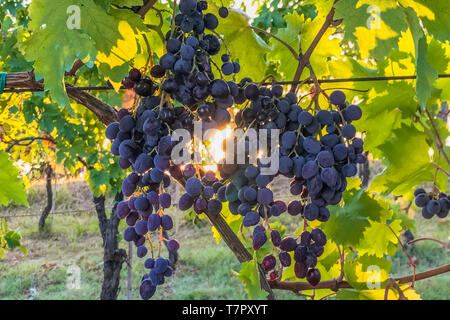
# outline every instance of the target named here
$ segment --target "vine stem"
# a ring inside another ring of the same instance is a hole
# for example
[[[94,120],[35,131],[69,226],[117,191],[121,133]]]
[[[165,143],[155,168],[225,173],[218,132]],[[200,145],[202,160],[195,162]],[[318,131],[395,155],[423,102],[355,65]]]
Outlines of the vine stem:
[[[147,3],[142,6],[138,12],[138,13],[143,20],[145,16],[150,9],[156,4],[157,0],[149,0]]]
[[[23,72],[19,73],[8,73],[4,93],[11,93],[34,92],[44,91],[43,87],[38,86],[19,80],[17,81],[13,78],[29,72]],[[371,77],[336,79],[318,79],[318,83],[330,83],[372,81],[385,81],[392,80],[415,79],[417,76],[397,76],[395,77]],[[107,90],[115,90],[109,86],[81,86],[77,87],[73,86],[66,86],[66,91],[84,91]],[[282,81],[258,83],[260,85],[277,85],[275,84],[284,85],[296,85],[311,84],[315,82],[312,79],[308,78],[301,81]],[[450,78],[450,74],[440,74],[437,78]],[[348,88],[334,88],[332,89],[351,90]],[[126,90],[126,88],[122,86],[119,90]],[[42,81],[33,83],[39,85]],[[352,89],[352,91],[359,91],[356,89]],[[365,92],[368,90],[361,90],[361,92]],[[329,90],[327,87],[322,90]]]
[[[385,291],[384,300],[388,300],[389,289],[391,285],[396,289],[399,295],[398,301],[399,300],[408,300],[394,279],[390,278],[389,278]]]
[[[421,241],[425,241],[427,240],[436,242],[440,244],[445,248],[448,250],[450,250],[450,245],[444,242],[437,239],[432,238],[428,237],[424,237],[422,238],[418,238],[408,242],[407,244],[409,245],[413,243]]]
[[[152,256],[153,259],[154,257],[154,253],[153,244],[151,240],[150,236],[148,233],[144,236],[146,237],[148,242],[149,242],[150,247]]]
[[[48,141],[54,144],[56,143],[53,137],[49,136],[39,136],[37,137],[29,137],[18,139],[19,140],[14,139],[8,142],[7,141],[8,146],[5,150],[5,152],[9,153],[11,149],[15,146],[28,146],[37,140],[43,140]],[[29,141],[26,143],[21,143],[25,141]]]
[[[343,288],[352,289],[351,284],[346,281],[337,282],[335,279],[319,282],[316,286],[313,286],[307,282],[290,282],[274,280],[275,281],[268,281],[272,289],[286,290],[290,291],[297,292],[305,290],[320,289],[336,289]],[[393,279],[398,283],[403,284],[410,283],[413,281],[417,281],[425,279],[449,272],[450,270],[450,263],[433,269],[431,269],[423,272]]]
[[[411,287],[414,288],[416,272],[416,268],[415,264],[407,252],[407,251],[400,239],[395,232],[391,227],[389,224],[385,224],[391,231],[394,234],[402,248],[403,251],[406,255],[412,268],[413,268],[413,276],[412,280]]]
[[[149,66],[150,64],[150,67],[153,67],[153,60],[151,47],[147,37],[144,33],[142,35],[148,51],[148,56],[144,69],[144,74],[146,74]]]
[[[448,164],[450,165],[450,161],[448,157],[443,148],[444,144],[443,145],[442,140],[438,132],[432,117],[429,112],[426,106],[425,107],[425,112],[430,122],[436,137],[437,141],[437,143],[435,140],[436,146],[438,149],[444,156]]]
[[[335,292],[331,293],[319,299],[320,300],[324,300],[329,297],[337,294],[338,293]]]
[[[440,170],[441,171],[446,174],[446,175],[450,177],[450,173],[445,170],[435,163],[433,161],[431,164],[436,167],[436,169]]]
[[[296,60],[299,60],[300,58],[299,54],[287,43],[271,33],[264,30],[260,28],[252,26],[247,26],[248,28],[265,34],[266,35],[275,39],[285,46],[292,54]]]
[[[437,175],[439,170],[437,166],[436,168],[433,180],[433,196],[438,192],[438,188],[436,186]],[[438,150],[438,154],[437,163],[441,162],[440,161],[440,158],[441,152],[442,151]]]
[[[325,33],[328,28],[332,23],[335,10],[333,6],[330,11],[327,15],[325,20],[321,28],[306,51],[301,57],[298,64],[294,77],[293,82],[294,83],[291,88],[290,92],[296,92],[297,88],[297,84],[305,67],[309,63],[309,59],[313,51],[316,47],[318,43]]]

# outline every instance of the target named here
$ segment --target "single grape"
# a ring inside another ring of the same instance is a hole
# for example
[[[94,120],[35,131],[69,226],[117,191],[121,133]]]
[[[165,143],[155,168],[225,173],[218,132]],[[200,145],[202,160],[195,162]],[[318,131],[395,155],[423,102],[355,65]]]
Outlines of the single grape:
[[[163,229],[167,231],[172,229],[173,227],[173,222],[172,218],[168,215],[163,215],[161,218],[161,225]]]
[[[178,250],[180,246],[177,240],[173,239],[172,239],[168,241],[167,246],[168,250],[172,251],[176,251]]]
[[[306,274],[307,281],[313,286],[315,286],[320,282],[321,276],[320,271],[317,269],[313,268],[313,269],[308,270]]]
[[[248,227],[253,226],[259,223],[260,219],[260,214],[254,211],[249,211],[251,212],[246,213],[242,222],[243,226]]]
[[[341,105],[345,104],[346,97],[344,93],[343,92],[339,90],[336,90],[332,92],[329,97],[330,103],[334,105]]]
[[[281,251],[279,254],[279,258],[280,262],[283,267],[287,267],[291,265],[291,257],[288,252],[284,251]]]
[[[227,17],[229,13],[227,8],[225,7],[221,7],[218,12],[220,17],[225,18]]]
[[[290,237],[286,237],[288,238],[285,238],[280,242],[280,246],[279,246],[281,250],[288,251],[294,251],[297,246],[297,244],[294,238]]]
[[[276,260],[274,256],[273,255],[269,255],[265,257],[264,257],[262,261],[261,265],[264,271],[268,271],[274,268],[276,264]]]

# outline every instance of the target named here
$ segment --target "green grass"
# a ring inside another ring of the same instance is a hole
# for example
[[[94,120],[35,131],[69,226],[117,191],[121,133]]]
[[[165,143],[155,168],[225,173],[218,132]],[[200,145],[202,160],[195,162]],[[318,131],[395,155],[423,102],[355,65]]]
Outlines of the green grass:
[[[407,251],[410,257],[414,257],[417,259],[416,263],[416,272],[419,273],[439,266],[450,263],[450,256],[446,250],[440,244],[430,241],[415,242],[412,246],[408,246]],[[422,280],[416,282],[415,287],[417,292],[421,295],[422,299],[429,300],[446,300],[450,299],[450,275],[447,273],[437,276]],[[443,222],[436,219],[426,220],[419,215],[415,220],[417,230],[415,234],[415,238],[424,237],[431,237],[437,239],[445,240],[449,237],[450,221],[447,219]],[[403,276],[412,273],[412,269],[406,256],[402,250],[398,250],[393,260],[391,272],[393,277]]]

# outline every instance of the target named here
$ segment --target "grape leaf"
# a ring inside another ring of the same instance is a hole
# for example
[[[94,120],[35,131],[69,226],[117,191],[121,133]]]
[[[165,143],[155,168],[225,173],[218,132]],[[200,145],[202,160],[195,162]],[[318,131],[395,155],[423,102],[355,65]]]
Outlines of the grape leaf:
[[[392,48],[398,49],[398,41],[402,31],[406,30],[405,16],[401,7],[397,7],[396,3],[391,1],[381,2],[351,0],[347,1],[339,1],[334,5],[336,9],[335,19],[343,18],[344,39],[349,40],[356,44],[363,59],[371,56],[377,59],[382,59],[389,55]]]
[[[66,94],[64,84],[64,71],[69,70],[75,60],[79,58],[85,62],[93,61],[99,51],[108,56],[115,46],[116,56],[126,55],[127,51],[117,42],[122,39],[121,26],[129,23],[109,14],[92,0],[79,0],[75,1],[63,0],[57,2],[48,0],[35,0],[30,5],[30,28],[34,30],[32,34],[22,45],[23,50],[26,58],[35,61],[34,65],[37,75],[45,78],[45,85],[51,92],[53,99],[61,106],[70,105]],[[77,6],[80,12],[80,29],[70,28],[70,20],[76,13],[69,15],[67,11],[70,6]],[[135,41],[133,36],[128,41]]]
[[[344,272],[346,280],[356,289],[361,290],[380,288],[380,286],[384,286],[389,276],[390,268],[392,262],[385,259],[369,255],[361,255],[355,259],[346,259],[344,266]]]
[[[324,225],[323,230],[327,235],[328,238],[338,244],[357,246],[364,234],[365,229],[370,226],[369,218],[373,220],[379,220],[382,216],[382,212],[384,209],[375,198],[371,196],[364,190],[351,189],[343,193],[343,197],[345,202],[345,206],[334,206],[330,207],[331,214],[329,220]],[[347,232],[342,232],[342,230],[347,230]]]
[[[267,293],[261,289],[259,274],[258,266],[255,254],[254,257],[251,261],[245,262],[241,264],[241,270],[238,275],[239,280],[243,282],[245,286],[245,290],[249,298],[253,300],[261,300],[266,298]]]
[[[373,156],[375,158],[379,158],[382,156],[382,152],[378,147],[391,138],[393,134],[393,130],[399,128],[401,124],[401,113],[397,110],[386,110],[380,113],[375,117],[368,120],[363,112],[363,117],[358,123],[358,129],[365,132],[364,147],[365,151],[369,151]],[[364,110],[366,109],[364,105],[361,105]]]
[[[411,7],[405,9],[407,19],[414,42],[415,48],[416,71],[417,75],[416,82],[416,93],[420,103],[423,107],[431,95],[431,88],[438,75],[437,72],[430,64],[427,60],[427,40],[416,14]]]
[[[324,247],[324,251],[320,257],[319,256],[318,260],[324,268],[328,271],[336,264],[339,263],[339,252],[338,252],[336,244],[331,241],[327,241],[327,242]]]
[[[276,36],[291,46],[294,50],[298,50],[299,44],[299,34],[301,39],[302,52],[305,52],[312,42],[322,25],[328,12],[323,11],[319,11],[318,16],[313,19],[305,19],[304,15],[301,15],[296,12],[285,15],[286,28],[279,29]],[[328,28],[315,48],[310,58],[310,62],[317,77],[322,77],[330,74],[330,69],[327,62],[333,57],[336,56],[340,49],[339,44],[340,40],[336,38],[331,39],[330,36],[334,33],[334,28]],[[286,47],[276,39],[271,38],[270,41],[272,51],[267,55],[269,60],[280,63],[279,70],[282,74],[284,79],[293,79],[295,73],[298,65],[298,61]]]
[[[436,0],[432,1],[426,0],[413,0],[422,6],[415,8],[415,12],[420,16],[423,23],[428,32],[436,39],[442,42],[448,42],[449,38],[448,32],[450,29],[450,2],[446,0]]]
[[[250,18],[240,11],[233,9],[229,9],[229,16],[225,19],[219,18],[219,26],[214,30],[222,36],[232,56],[232,60],[238,60],[242,70],[245,70],[245,75],[255,80],[263,78],[265,74],[266,64],[264,56],[270,49],[266,43],[261,38],[261,37],[252,30],[248,28]],[[221,65],[220,58],[222,54],[227,52],[224,44],[222,42],[221,51],[213,59],[217,65]],[[207,12],[213,13],[217,15],[218,7],[213,4],[209,4]],[[245,50],[242,49],[245,45]]]
[[[371,290],[360,290],[360,291],[352,289],[342,289],[338,291],[336,298],[339,300],[384,300],[385,290],[383,287],[383,289]],[[403,285],[405,286],[400,286],[400,288],[408,299],[409,300],[421,300],[420,295],[416,293],[414,289],[407,285]],[[391,286],[389,290],[388,296],[388,300],[398,300],[399,296],[397,291]]]
[[[387,167],[382,174],[376,176],[369,187],[369,191],[381,193],[392,193],[395,195],[402,195],[409,199],[412,197],[412,190],[411,186],[418,185],[425,181],[432,181],[434,177],[434,172],[428,153],[431,145],[428,136],[423,132],[418,130],[415,126],[402,124],[401,128],[394,130],[394,136],[378,147],[382,152],[384,157],[383,162]],[[442,181],[438,179],[438,185],[442,185]],[[411,148],[414,148],[414,152],[411,152]]]
[[[378,258],[382,258],[386,255],[393,255],[396,253],[389,250],[394,247],[389,244],[398,244],[398,240],[391,230],[387,227],[385,223],[370,221],[370,226],[365,230],[364,235],[360,242],[358,246],[358,253],[362,255],[366,254],[368,255],[372,255]],[[401,220],[394,220],[389,225],[397,235],[402,229],[401,224]]]
[[[2,169],[0,172],[0,205],[7,205],[11,200],[19,204],[28,206],[27,199],[22,180],[18,177],[19,171],[9,160],[8,154],[4,151],[0,151],[0,166]]]

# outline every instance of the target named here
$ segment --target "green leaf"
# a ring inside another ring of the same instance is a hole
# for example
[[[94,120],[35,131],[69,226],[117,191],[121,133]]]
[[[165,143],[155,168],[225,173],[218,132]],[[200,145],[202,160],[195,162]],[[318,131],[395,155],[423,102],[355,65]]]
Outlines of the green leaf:
[[[245,76],[249,77],[256,81],[262,79],[265,74],[266,64],[264,56],[270,49],[266,43],[261,38],[261,37],[248,27],[250,18],[240,11],[233,9],[229,9],[229,16],[225,19],[219,18],[219,25],[215,31],[221,35],[225,41],[226,45],[230,51],[233,60],[238,60],[242,70],[245,70]],[[220,53],[213,58],[218,66],[222,65],[220,58],[222,53],[226,53],[225,46],[222,42],[222,47]],[[215,5],[209,4],[208,12],[211,12],[217,15],[218,9]],[[242,49],[245,45],[245,50]]]
[[[413,0],[417,2],[423,6],[417,7],[416,12],[421,18],[424,25],[427,30],[433,37],[442,42],[449,42],[450,18],[450,2],[446,0],[435,0],[431,1],[427,0]]]
[[[369,255],[362,255],[355,259],[347,259],[344,265],[344,274],[346,279],[354,288],[359,290],[381,288],[379,287],[384,287],[386,282],[389,277],[390,268],[392,262],[385,259]]]
[[[279,29],[276,36],[291,46],[294,50],[298,50],[299,46],[299,33],[301,40],[302,52],[304,53],[311,44],[314,38],[320,29],[328,12],[323,11],[319,11],[318,16],[313,19],[305,19],[304,15],[300,15],[296,12],[288,14],[284,17],[287,25],[286,28]],[[340,50],[339,44],[340,40],[336,38],[328,39],[334,31],[332,28],[327,29],[322,38],[318,43],[313,52],[310,58],[310,62],[318,78],[330,74],[330,67],[328,63],[332,56],[337,56]],[[295,73],[298,65],[298,61],[286,47],[276,39],[271,38],[270,41],[272,51],[267,55],[269,60],[280,63],[279,69],[284,79],[293,79]]]
[[[430,148],[430,143],[427,135],[412,125],[402,125],[401,128],[394,130],[394,136],[378,147],[383,152],[383,164],[387,166],[383,173],[375,177],[370,186],[368,191],[382,193],[392,193],[395,195],[403,195],[408,199],[412,197],[412,186],[419,185],[425,181],[432,181],[434,177],[434,170],[430,162],[428,152]]]
[[[69,70],[75,60],[79,58],[85,62],[94,61],[98,53],[108,56],[113,52],[116,59],[122,60],[123,65],[136,50],[131,44],[136,48],[135,37],[132,31],[130,36],[128,21],[122,19],[121,13],[116,17],[110,14],[92,0],[61,0],[56,2],[48,0],[35,0],[30,5],[30,16],[32,20],[29,27],[34,30],[32,35],[23,43],[22,47],[26,58],[35,61],[34,65],[37,75],[45,78],[45,85],[51,92],[53,98],[61,107],[69,104],[64,85],[64,71]],[[80,11],[80,29],[69,29],[68,24],[74,15],[70,16],[66,10],[71,6],[77,6]],[[110,10],[115,14],[119,10]]]
[[[267,56],[270,61],[280,62],[279,70],[282,74],[284,79],[293,79],[298,62],[293,56],[291,52],[281,43],[275,39],[270,38],[269,43],[271,46],[271,52]],[[286,28],[279,29],[275,35],[296,50],[298,49],[298,35],[304,22],[304,17],[296,12],[285,15]]]
[[[421,26],[416,14],[411,7],[405,9],[407,19],[414,42],[415,48],[416,71],[417,75],[416,82],[416,93],[420,103],[424,107],[428,99],[431,95],[431,88],[438,76],[437,72],[429,63],[427,59],[427,40]]]
[[[374,256],[378,258],[382,258],[386,255],[393,255],[396,253],[390,250],[395,247],[390,244],[398,245],[398,240],[395,235],[387,226],[384,222],[380,223],[381,222],[370,221],[370,226],[365,230],[364,235],[360,242],[358,246],[358,253],[362,255],[365,254]],[[397,235],[402,229],[401,224],[401,220],[395,220],[389,224]]]
[[[241,270],[238,275],[239,280],[243,282],[245,286],[245,290],[249,298],[253,300],[261,300],[266,298],[267,294],[264,290],[261,289],[260,282],[258,266],[255,254],[254,258],[250,261],[242,263]]]
[[[4,151],[0,151],[0,166],[2,169],[0,172],[0,205],[7,205],[11,200],[19,204],[28,206],[26,195],[23,184],[22,179],[18,178],[19,172],[15,167],[9,160],[8,154]]]
[[[324,247],[324,251],[320,257],[319,256],[318,260],[323,267],[328,271],[337,263],[339,263],[339,254],[336,243],[329,241],[328,240]]]
[[[15,231],[11,230],[5,234],[4,238],[7,243],[9,249],[13,249],[20,246],[21,235]]]
[[[356,44],[363,59],[371,56],[380,60],[388,56],[392,48],[398,49],[398,43],[401,32],[405,31],[407,27],[403,10],[394,1],[379,2],[367,1],[350,0],[346,1],[339,1],[334,5],[336,9],[335,19],[343,18],[344,40],[349,40]]]
[[[376,221],[382,219],[384,209],[376,199],[363,190],[352,189],[344,192],[343,197],[345,202],[345,206],[334,206],[330,207],[331,214],[329,220],[324,224],[323,229],[329,239],[341,245],[347,245],[356,246],[363,237],[365,229],[370,226],[369,218]],[[346,232],[342,232],[342,230],[346,230]]]

